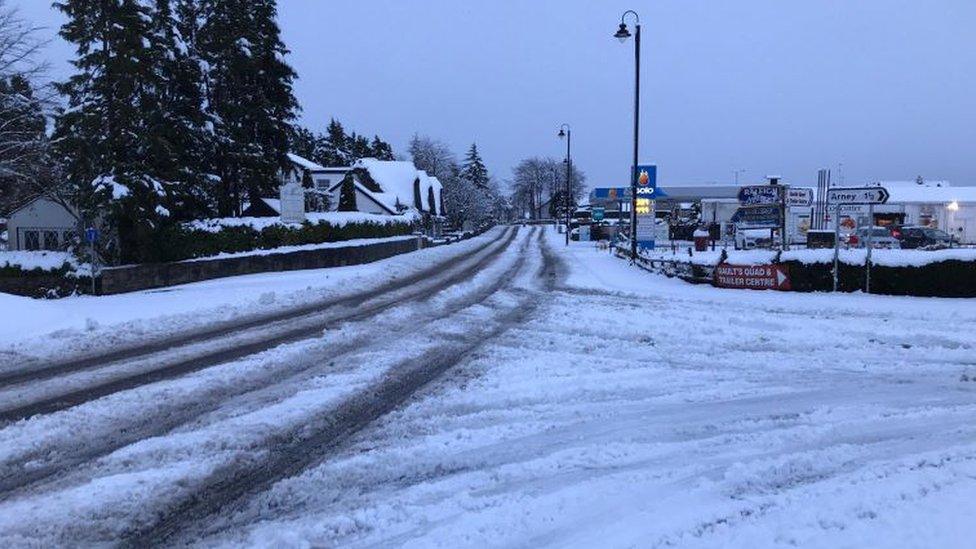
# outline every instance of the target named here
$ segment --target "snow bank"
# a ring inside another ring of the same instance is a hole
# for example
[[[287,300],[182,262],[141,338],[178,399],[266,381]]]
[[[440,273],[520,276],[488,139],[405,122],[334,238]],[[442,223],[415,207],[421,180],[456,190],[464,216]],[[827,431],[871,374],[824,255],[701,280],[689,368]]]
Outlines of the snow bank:
[[[306,214],[307,222],[313,224],[328,224],[338,227],[356,223],[386,225],[400,223],[414,223],[417,218],[414,214],[395,215],[381,215],[357,212],[312,212]],[[276,226],[296,226],[296,224],[283,223],[279,217],[232,217],[228,218],[221,218],[198,220],[184,224],[187,229],[215,233],[229,227],[249,227],[257,231]]]
[[[56,271],[68,264],[71,270],[76,270],[78,266],[76,259],[69,253],[65,252],[45,251],[7,251],[0,253],[0,269],[11,268],[27,271],[38,269],[46,271]]]

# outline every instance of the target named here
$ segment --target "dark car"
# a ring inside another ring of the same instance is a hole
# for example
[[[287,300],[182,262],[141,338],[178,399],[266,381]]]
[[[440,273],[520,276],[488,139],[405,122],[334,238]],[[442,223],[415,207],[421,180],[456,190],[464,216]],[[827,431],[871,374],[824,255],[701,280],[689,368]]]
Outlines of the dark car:
[[[927,227],[915,226],[895,226],[891,228],[891,235],[900,241],[902,249],[938,249],[951,247],[954,242],[954,238],[944,231]]]

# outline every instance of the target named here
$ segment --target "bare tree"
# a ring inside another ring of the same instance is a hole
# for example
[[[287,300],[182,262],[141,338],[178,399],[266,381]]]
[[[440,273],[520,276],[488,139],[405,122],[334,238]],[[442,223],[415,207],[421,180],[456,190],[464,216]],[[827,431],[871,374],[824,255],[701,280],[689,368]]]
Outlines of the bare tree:
[[[527,214],[533,219],[548,217],[554,201],[562,201],[566,190],[566,162],[550,158],[531,157],[522,161],[514,168],[512,184],[513,192],[511,201],[519,216]],[[571,181],[571,199],[575,202],[582,192],[586,176],[573,165]]]
[[[0,0],[0,211],[29,196],[43,194],[66,201],[66,197],[61,196],[60,178],[51,158],[47,127],[47,121],[56,96],[53,86],[39,83],[47,68],[46,64],[37,60],[38,52],[46,44],[35,37],[40,29],[22,20],[15,9],[8,7],[6,0]]]

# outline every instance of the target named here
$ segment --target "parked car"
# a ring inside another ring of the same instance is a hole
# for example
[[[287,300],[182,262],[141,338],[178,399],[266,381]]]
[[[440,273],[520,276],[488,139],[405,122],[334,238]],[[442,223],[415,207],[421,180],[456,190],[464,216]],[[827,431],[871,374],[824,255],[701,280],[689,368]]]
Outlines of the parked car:
[[[899,240],[902,248],[909,249],[941,249],[951,247],[956,242],[954,237],[941,230],[927,227],[915,226],[893,226],[890,230],[893,237]]]
[[[865,248],[867,245],[868,238],[870,234],[871,247],[875,249],[897,249],[901,247],[901,243],[897,238],[893,236],[890,230],[884,227],[875,226],[870,228],[866,227],[859,228],[852,234],[848,238],[848,244],[852,247]]]

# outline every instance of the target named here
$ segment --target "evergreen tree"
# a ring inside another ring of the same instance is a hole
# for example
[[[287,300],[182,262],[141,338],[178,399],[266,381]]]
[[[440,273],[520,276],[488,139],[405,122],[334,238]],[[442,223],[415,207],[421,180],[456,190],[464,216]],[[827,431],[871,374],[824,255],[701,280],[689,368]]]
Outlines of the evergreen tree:
[[[347,140],[349,147],[349,153],[348,155],[351,162],[364,158],[368,158],[373,156],[370,141],[365,136],[361,136],[353,132]]]
[[[340,189],[340,194],[338,207],[338,211],[357,211],[356,196],[355,184],[351,175],[347,175],[345,179],[342,182]]]
[[[57,87],[67,100],[68,107],[57,120],[56,137],[66,161],[67,176],[76,186],[76,200],[86,220],[108,219],[118,231],[121,259],[125,261],[153,260],[153,236],[168,213],[161,204],[165,190],[153,172],[153,166],[149,159],[151,149],[148,114],[158,107],[156,63],[158,52],[153,52],[153,32],[154,8],[145,0],[64,0],[54,5],[69,18],[60,31],[64,39],[75,44],[78,56],[74,63],[77,73]]]
[[[151,29],[152,63],[155,78],[146,89],[146,103],[154,102],[156,107],[147,111],[148,164],[155,177],[164,182],[168,190],[168,207],[179,219],[190,219],[215,213],[209,195],[206,160],[208,136],[205,129],[206,117],[203,107],[202,71],[192,40],[196,15],[193,0],[183,0],[174,8],[173,0],[155,0],[155,10]]]
[[[490,178],[486,167],[482,160],[475,144],[473,142],[465,158],[462,168],[462,176],[473,183],[477,189],[487,190],[489,186]]]
[[[289,137],[289,152],[319,163],[317,156],[318,154],[319,138],[313,132],[303,127],[297,125],[292,127]]]
[[[327,166],[347,166],[352,162],[348,152],[349,148],[348,141],[345,131],[342,125],[339,121],[332,119],[327,127],[326,134],[322,142],[321,163]]]
[[[292,87],[295,73],[283,60],[289,51],[282,42],[276,20],[277,10],[275,0],[199,0],[202,24],[197,34],[196,44],[202,59],[208,67],[205,77],[208,104],[214,125],[214,172],[219,178],[218,207],[222,215],[239,213],[241,202],[245,197],[253,201],[277,192],[277,174],[288,167],[287,153],[290,123],[295,117],[297,106]]]
[[[379,138],[380,137],[375,135],[370,145],[370,156],[379,160],[391,161],[396,159],[391,146],[387,143]]]

